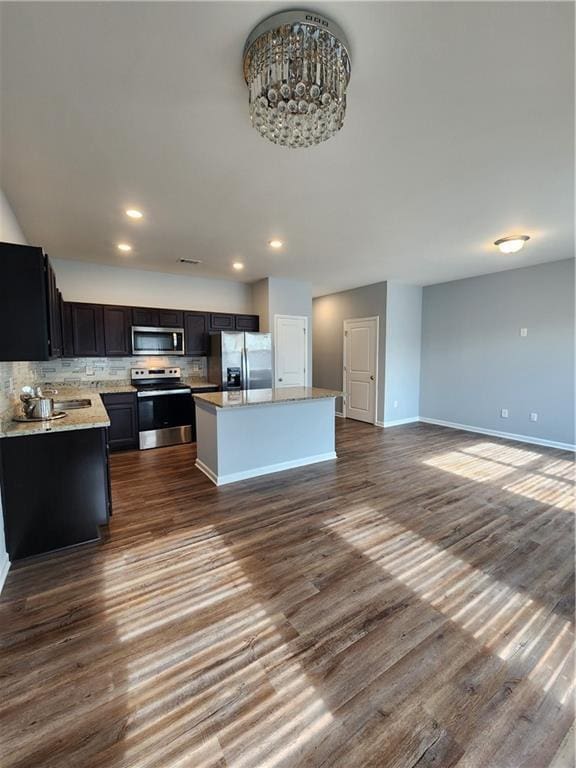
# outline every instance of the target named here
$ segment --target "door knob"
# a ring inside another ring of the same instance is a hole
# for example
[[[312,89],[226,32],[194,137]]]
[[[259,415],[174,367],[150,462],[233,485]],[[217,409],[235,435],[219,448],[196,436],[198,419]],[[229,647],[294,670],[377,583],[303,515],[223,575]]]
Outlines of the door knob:
[[[374,381],[374,375],[371,375],[370,378],[370,380]]]
[[[278,381],[281,382],[284,380],[281,378],[279,378]]]

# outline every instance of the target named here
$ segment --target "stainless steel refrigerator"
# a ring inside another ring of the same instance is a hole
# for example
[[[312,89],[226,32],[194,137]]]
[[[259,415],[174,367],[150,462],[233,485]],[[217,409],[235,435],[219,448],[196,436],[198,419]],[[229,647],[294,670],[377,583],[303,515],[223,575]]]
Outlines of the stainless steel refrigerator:
[[[208,359],[208,379],[211,384],[219,385],[224,390],[236,390],[272,388],[272,342],[270,333],[242,332],[221,332],[210,335],[210,355]]]

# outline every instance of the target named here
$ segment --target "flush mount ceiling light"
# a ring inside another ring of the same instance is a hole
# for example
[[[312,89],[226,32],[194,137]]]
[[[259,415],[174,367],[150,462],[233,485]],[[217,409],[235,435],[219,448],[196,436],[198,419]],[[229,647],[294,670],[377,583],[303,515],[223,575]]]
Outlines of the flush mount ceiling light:
[[[129,252],[132,250],[132,246],[126,243],[118,243],[117,246],[118,250],[122,251],[123,252]]]
[[[530,238],[528,235],[516,235],[514,236],[509,236],[501,238],[495,241],[494,245],[498,247],[503,254],[515,253],[521,250]]]
[[[233,266],[234,269],[238,271],[243,269],[244,268],[244,264],[240,262],[234,262],[232,266]]]
[[[181,258],[178,260],[182,263],[194,265],[198,265],[204,263],[200,260],[199,260],[188,258]]]
[[[346,92],[351,72],[351,63],[348,43],[342,30],[332,21],[321,15],[307,11],[293,10],[272,15],[256,26],[246,41],[243,60],[244,77],[249,88],[249,109],[252,123],[259,133],[274,143],[290,147],[308,147],[329,139],[342,127],[346,108]]]
[[[276,249],[280,249],[283,245],[283,241],[282,241],[278,239],[273,239],[268,242],[268,243],[271,248]]]
[[[128,217],[132,219],[138,220],[143,218],[143,213],[140,211],[136,209],[127,209],[125,212]]]

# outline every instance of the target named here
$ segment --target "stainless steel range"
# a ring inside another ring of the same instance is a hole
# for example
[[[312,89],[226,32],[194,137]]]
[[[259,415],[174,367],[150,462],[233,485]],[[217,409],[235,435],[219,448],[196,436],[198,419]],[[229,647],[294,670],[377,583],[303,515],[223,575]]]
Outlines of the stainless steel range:
[[[192,426],[194,417],[192,396],[190,387],[182,383],[180,368],[139,368],[131,370],[131,383],[137,388],[139,427],[139,449],[147,449],[192,441]]]

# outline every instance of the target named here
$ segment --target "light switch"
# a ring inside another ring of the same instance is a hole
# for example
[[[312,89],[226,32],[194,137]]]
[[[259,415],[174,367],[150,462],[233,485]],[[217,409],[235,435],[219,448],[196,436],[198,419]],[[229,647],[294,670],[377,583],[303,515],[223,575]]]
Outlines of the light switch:
[[[528,333],[528,329],[526,328],[520,328],[520,336],[523,337],[527,337]]]
[[[508,409],[504,408],[502,408],[501,411],[501,418],[507,418],[509,417],[509,413]]]
[[[538,413],[536,412],[531,412],[530,415],[530,421],[535,422],[539,421],[538,420]]]

